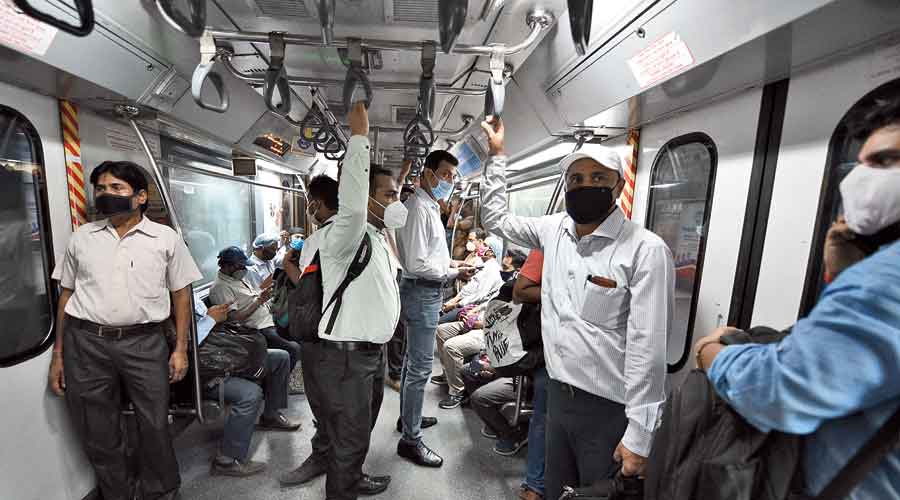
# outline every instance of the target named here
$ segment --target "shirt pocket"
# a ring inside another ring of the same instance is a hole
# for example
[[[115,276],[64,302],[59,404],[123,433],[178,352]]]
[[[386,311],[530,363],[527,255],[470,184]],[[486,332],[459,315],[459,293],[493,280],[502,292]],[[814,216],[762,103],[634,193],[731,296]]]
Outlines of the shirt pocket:
[[[605,330],[611,330],[618,331],[625,327],[629,309],[629,289],[619,287],[613,288],[599,286],[587,281],[585,287],[584,301],[581,308],[581,317],[589,323]]]
[[[162,299],[168,291],[166,287],[166,273],[165,266],[161,263],[157,262],[153,259],[142,260],[136,260],[132,261],[129,271],[129,292],[135,297],[143,299],[156,300]]]

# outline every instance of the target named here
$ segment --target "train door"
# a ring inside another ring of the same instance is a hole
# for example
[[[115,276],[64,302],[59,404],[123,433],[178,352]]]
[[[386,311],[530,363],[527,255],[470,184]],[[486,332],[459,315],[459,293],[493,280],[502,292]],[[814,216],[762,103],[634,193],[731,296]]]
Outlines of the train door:
[[[94,480],[77,435],[72,429],[63,399],[51,394],[47,387],[47,370],[50,363],[56,294],[49,278],[55,261],[62,255],[71,230],[66,178],[57,100],[0,83],[0,241],[0,372],[0,401],[4,401],[2,425],[0,429],[0,464],[4,465],[0,479],[0,496],[26,500],[51,498],[80,500],[92,489]]]
[[[897,96],[900,90],[900,45],[883,44],[843,58],[837,62],[792,76],[789,86],[767,230],[755,301],[753,323],[779,327],[788,326],[807,313],[815,302],[821,288],[821,250],[827,229],[840,210],[838,183],[855,163],[860,144],[848,135],[846,126],[852,115],[873,105],[879,96]]]
[[[646,125],[641,131],[633,220],[662,236],[672,250],[677,270],[675,323],[668,341],[668,358],[670,373],[693,365],[689,362],[689,349],[695,335],[702,336],[727,322],[735,277],[753,163],[754,144],[761,106],[761,90],[751,89],[722,100]]]

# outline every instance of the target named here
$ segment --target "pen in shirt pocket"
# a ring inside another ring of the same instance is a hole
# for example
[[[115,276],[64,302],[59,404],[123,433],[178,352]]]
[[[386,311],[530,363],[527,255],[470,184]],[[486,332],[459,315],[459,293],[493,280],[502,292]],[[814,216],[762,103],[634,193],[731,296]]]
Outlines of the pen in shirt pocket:
[[[617,288],[617,283],[615,280],[599,276],[588,275],[586,280],[593,284],[605,288]]]

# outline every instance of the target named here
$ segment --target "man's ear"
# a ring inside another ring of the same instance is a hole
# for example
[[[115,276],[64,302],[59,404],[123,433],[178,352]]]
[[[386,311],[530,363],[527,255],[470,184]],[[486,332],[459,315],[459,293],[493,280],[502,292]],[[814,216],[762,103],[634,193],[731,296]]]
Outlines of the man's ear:
[[[147,203],[149,197],[148,192],[149,191],[141,189],[137,194],[136,198],[138,202],[138,205],[143,205]]]

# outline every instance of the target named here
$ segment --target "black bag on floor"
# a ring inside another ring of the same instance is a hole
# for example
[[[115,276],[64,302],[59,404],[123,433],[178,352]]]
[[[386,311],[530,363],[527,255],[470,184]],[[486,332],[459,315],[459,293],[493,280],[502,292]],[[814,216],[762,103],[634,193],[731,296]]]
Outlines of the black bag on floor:
[[[266,373],[266,367],[267,345],[265,337],[256,330],[240,326],[235,323],[223,323],[215,326],[199,347],[198,353],[199,363],[199,375],[202,381],[210,381],[217,378],[238,377],[256,381],[262,380]]]

